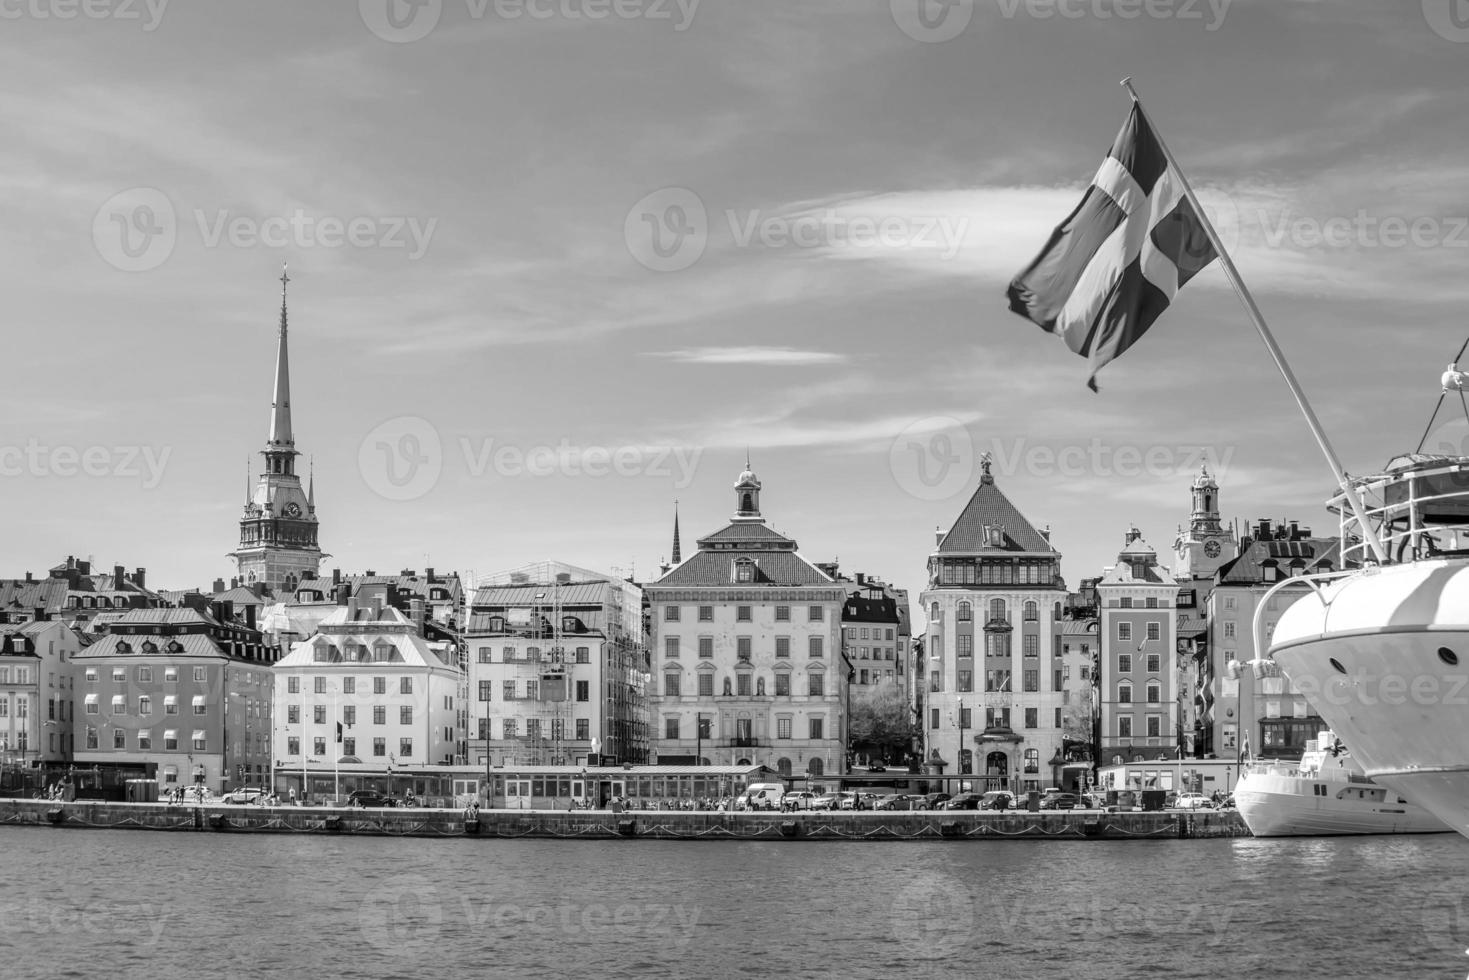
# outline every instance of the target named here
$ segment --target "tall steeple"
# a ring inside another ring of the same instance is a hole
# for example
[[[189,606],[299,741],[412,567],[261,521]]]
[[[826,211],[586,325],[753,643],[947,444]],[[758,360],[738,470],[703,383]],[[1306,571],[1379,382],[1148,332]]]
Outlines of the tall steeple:
[[[289,277],[283,264],[281,306],[274,393],[268,445],[272,448],[293,448],[294,444],[291,417],[289,375],[287,292]]]
[[[677,565],[681,563],[681,551],[679,527],[678,512],[678,502],[676,499],[675,504],[675,518],[673,531],[672,554],[672,564]]]

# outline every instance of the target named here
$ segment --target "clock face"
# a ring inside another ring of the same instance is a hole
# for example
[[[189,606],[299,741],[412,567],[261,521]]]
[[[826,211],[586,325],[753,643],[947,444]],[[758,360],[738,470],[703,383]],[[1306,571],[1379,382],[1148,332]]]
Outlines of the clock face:
[[[1218,541],[1210,540],[1204,545],[1204,552],[1207,557],[1212,558],[1218,557],[1221,551],[1221,547]]]
[[[286,506],[285,513],[290,517],[294,518],[300,516],[301,510],[298,504],[292,502]]]

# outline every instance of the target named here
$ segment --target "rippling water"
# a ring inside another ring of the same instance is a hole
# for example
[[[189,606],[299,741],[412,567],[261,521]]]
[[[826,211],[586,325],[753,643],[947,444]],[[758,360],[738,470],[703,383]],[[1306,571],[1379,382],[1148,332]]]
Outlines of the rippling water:
[[[1456,835],[1398,838],[1114,842],[824,843],[425,840],[0,828],[0,933],[6,977],[207,977],[212,975],[387,978],[550,977],[630,978],[735,977],[936,978],[940,977],[1193,978],[1291,977],[1372,978],[1466,977],[1469,941],[1469,844]]]

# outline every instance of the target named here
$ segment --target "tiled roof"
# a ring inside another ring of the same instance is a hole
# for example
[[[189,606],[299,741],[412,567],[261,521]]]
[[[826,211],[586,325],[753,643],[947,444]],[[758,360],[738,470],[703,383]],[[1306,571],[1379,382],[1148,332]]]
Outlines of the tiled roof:
[[[116,624],[132,625],[136,624],[147,625],[151,624],[182,625],[196,624],[221,625],[211,617],[189,608],[130,609],[112,621]]]
[[[78,654],[78,658],[119,656],[136,657],[141,654],[144,642],[151,642],[157,646],[158,650],[145,656],[227,656],[221,647],[207,634],[186,634],[174,636],[166,636],[155,634],[131,634],[124,636],[106,636],[95,639],[92,644]],[[126,642],[132,651],[123,655],[117,651],[117,642]],[[179,644],[182,650],[171,653],[168,648],[173,643]]]
[[[441,574],[436,571],[434,581],[430,582],[425,576],[416,573],[393,575],[342,575],[342,582],[352,585],[353,591],[364,585],[385,584],[392,584],[400,591],[428,599],[432,588],[436,587],[441,588],[451,597],[459,594],[462,587],[461,581],[457,575]],[[316,585],[329,594],[333,587],[330,578],[302,585]]]
[[[37,608],[44,608],[51,612],[59,612],[64,609],[68,590],[66,580],[46,579],[37,581],[27,582],[23,580],[0,580],[0,611],[11,609],[33,610]]]
[[[1191,635],[1204,633],[1207,628],[1207,620],[1203,617],[1179,615],[1176,633],[1180,636]]]
[[[1049,543],[1019,511],[991,480],[982,480],[958,518],[938,546],[939,553],[970,553],[990,551],[1056,553]],[[991,547],[983,530],[987,526],[1003,526],[1003,546]]]
[[[545,583],[511,586],[493,586],[478,589],[474,595],[473,606],[514,607],[549,607],[557,600],[563,606],[598,606],[609,600],[607,583],[603,581],[573,583],[557,586]],[[536,595],[544,596],[537,601]]]
[[[751,522],[734,522],[699,540],[697,545],[702,548],[706,542],[717,542],[770,541],[789,542],[794,546],[795,542],[763,523]]]
[[[266,605],[265,600],[255,594],[252,590],[242,587],[237,587],[213,595],[213,601],[227,601],[232,603],[236,606],[257,605],[262,606]]]
[[[767,587],[823,585],[835,584],[832,579],[794,551],[705,551],[701,550],[648,587]],[[757,562],[755,582],[735,583],[733,571],[734,561],[742,557]]]
[[[1293,566],[1313,569],[1322,564],[1328,565],[1333,569],[1341,569],[1340,541],[1337,537],[1318,538],[1253,540],[1235,559],[1220,567],[1216,581],[1220,584],[1263,584],[1265,580],[1264,570],[1266,562],[1275,561],[1281,578],[1288,576]]]
[[[1064,620],[1058,624],[1058,635],[1081,635],[1090,634],[1095,635],[1097,631],[1097,622],[1093,620]]]

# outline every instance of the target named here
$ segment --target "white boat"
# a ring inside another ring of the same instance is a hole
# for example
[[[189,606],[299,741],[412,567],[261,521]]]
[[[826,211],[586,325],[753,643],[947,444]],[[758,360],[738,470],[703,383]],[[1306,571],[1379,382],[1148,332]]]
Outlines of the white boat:
[[[1460,833],[1469,836],[1469,457],[1415,454],[1395,458],[1382,474],[1351,481],[1364,506],[1365,530],[1351,514],[1343,493],[1330,503],[1342,517],[1344,561],[1355,561],[1357,568],[1287,577],[1266,595],[1292,584],[1309,588],[1281,614],[1271,638],[1270,654],[1328,725],[1347,744],[1368,778],[1423,807]],[[1386,562],[1378,562],[1364,545],[1364,534],[1375,534],[1386,550]],[[1256,616],[1256,649],[1262,649],[1261,614],[1268,604],[1262,598]]]
[[[1316,740],[1309,741],[1299,762],[1256,762],[1244,772],[1233,793],[1238,811],[1255,837],[1436,833],[1451,832],[1449,825],[1364,774],[1362,766],[1330,731],[1322,731]]]

